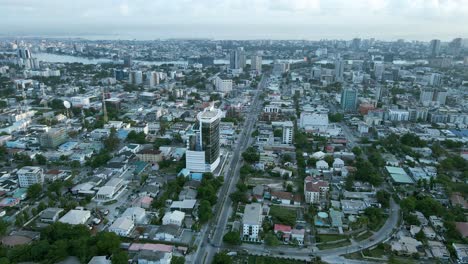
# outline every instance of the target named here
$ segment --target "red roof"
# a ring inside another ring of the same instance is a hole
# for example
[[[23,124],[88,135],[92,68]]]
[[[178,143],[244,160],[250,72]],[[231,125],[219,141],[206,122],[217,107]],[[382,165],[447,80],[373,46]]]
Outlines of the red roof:
[[[451,197],[451,202],[453,206],[459,205],[460,206],[464,209],[468,209],[468,203],[465,199],[461,194],[457,192],[458,193],[453,193]]]
[[[306,181],[305,188],[306,191],[313,192],[320,192],[320,188],[326,187],[330,186],[329,185],[328,181],[318,180],[316,181]]]
[[[456,227],[456,228],[463,237],[468,237],[468,222],[457,222],[455,223]]]
[[[280,232],[286,233],[290,233],[292,229],[291,226],[279,224],[275,224],[274,227],[274,231],[277,232],[282,231]]]

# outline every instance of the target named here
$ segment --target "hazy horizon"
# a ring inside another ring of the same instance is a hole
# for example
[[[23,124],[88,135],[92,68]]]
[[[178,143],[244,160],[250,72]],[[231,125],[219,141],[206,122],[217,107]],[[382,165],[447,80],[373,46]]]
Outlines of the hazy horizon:
[[[353,1],[339,0],[182,0],[167,1],[163,0],[143,1],[110,0],[94,1],[90,0],[74,1],[45,0],[41,1],[27,0],[2,0],[0,4],[0,15],[3,19],[0,30],[2,36],[75,37],[109,39],[133,39],[144,40],[178,38],[202,38],[234,40],[269,39],[311,40],[330,39],[374,38],[382,40],[392,40],[401,39],[426,41],[436,38],[448,41],[456,37],[468,37],[468,0],[357,0]]]

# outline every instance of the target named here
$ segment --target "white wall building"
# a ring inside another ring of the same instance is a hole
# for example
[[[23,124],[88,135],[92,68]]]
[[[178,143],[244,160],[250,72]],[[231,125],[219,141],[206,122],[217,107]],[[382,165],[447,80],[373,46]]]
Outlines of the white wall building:
[[[261,204],[257,203],[253,203],[245,206],[244,214],[243,217],[242,221],[243,227],[243,238],[246,239],[257,240],[259,237],[259,232],[261,228],[263,219],[262,214],[262,208]]]
[[[185,213],[181,211],[175,210],[176,211],[168,212],[164,215],[164,216],[162,220],[163,225],[167,225],[171,224],[179,226],[182,226],[184,218],[185,218]]]
[[[134,227],[135,226],[133,220],[130,219],[126,217],[118,217],[114,222],[109,228],[109,232],[113,232],[120,236],[128,236]]]
[[[328,128],[329,124],[328,115],[329,114],[323,113],[302,112],[300,116],[300,120],[299,124],[300,128],[302,128],[306,130],[309,130],[321,132],[326,132]]]
[[[19,186],[23,188],[27,188],[32,185],[37,183],[42,184],[44,181],[44,177],[43,170],[41,167],[31,166],[25,166],[18,170],[17,173],[18,178]]]
[[[224,79],[217,76],[215,80],[215,84],[216,90],[224,93],[229,92],[231,92],[233,87],[233,81],[230,79]]]
[[[293,142],[294,126],[292,122],[290,121],[288,121],[283,123],[282,139],[282,143],[285,144],[292,144]]]

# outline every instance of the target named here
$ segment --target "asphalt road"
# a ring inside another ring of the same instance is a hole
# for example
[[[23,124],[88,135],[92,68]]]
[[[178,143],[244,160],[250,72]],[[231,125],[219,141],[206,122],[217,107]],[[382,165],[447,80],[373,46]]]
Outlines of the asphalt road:
[[[229,195],[235,191],[236,185],[239,179],[241,163],[241,153],[249,146],[252,130],[259,114],[262,106],[260,103],[259,96],[266,81],[263,77],[255,94],[254,99],[251,105],[248,113],[245,119],[244,128],[239,138],[237,146],[231,156],[231,161],[224,171],[225,183],[219,194],[216,213],[214,218],[209,225],[205,225],[202,229],[197,243],[199,243],[193,258],[192,263],[211,263],[214,256],[222,244],[222,238],[225,232],[227,222],[232,211],[232,203]]]

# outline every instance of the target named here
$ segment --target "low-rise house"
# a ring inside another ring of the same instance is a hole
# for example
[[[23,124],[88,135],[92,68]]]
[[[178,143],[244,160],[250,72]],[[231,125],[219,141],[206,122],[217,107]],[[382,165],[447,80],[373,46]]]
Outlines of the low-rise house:
[[[424,227],[422,228],[424,229],[422,229],[425,236],[427,238],[431,240],[435,239],[437,235],[437,234],[433,229],[432,227],[426,226]]]
[[[87,263],[90,264],[111,264],[111,259],[106,256],[95,256]]]
[[[122,215],[122,217],[126,217],[132,220],[136,223],[142,223],[145,221],[146,217],[146,210],[140,207],[130,207],[129,209],[128,207]]]
[[[159,162],[163,160],[163,156],[161,151],[157,149],[143,149],[136,153],[136,157],[140,160],[146,162],[154,164]]]
[[[131,232],[133,229],[135,225],[133,220],[128,218],[129,217],[118,217],[109,228],[109,232],[113,232],[120,236],[128,236]]]
[[[196,199],[197,195],[197,190],[196,190],[189,188],[183,188],[179,194],[178,198],[180,201],[185,200],[191,200]]]
[[[304,243],[305,229],[292,229],[291,232],[291,240],[293,241],[297,241],[299,245],[302,245]]]
[[[457,230],[461,235],[464,238],[468,237],[468,222],[455,222],[455,226]]]
[[[175,210],[177,211],[168,212],[165,214],[162,220],[162,224],[165,225],[171,225],[182,226],[185,217],[185,213],[181,211],[179,211]]]
[[[88,221],[91,216],[91,212],[87,210],[79,210],[73,209],[69,211],[57,221],[68,224],[73,225],[84,224]]]
[[[329,165],[326,161],[322,160],[320,160],[316,162],[316,168],[319,170],[327,170],[329,169]]]
[[[286,242],[288,242],[290,238],[291,234],[292,227],[287,225],[277,224],[275,224],[274,227],[274,232],[276,235],[281,234],[282,237],[280,238]]]
[[[434,215],[430,216],[429,217],[429,222],[431,223],[432,227],[438,231],[442,231],[445,230],[444,224],[442,219],[441,218]]]
[[[428,245],[430,251],[434,258],[445,260],[449,260],[450,258],[450,254],[444,244],[438,241],[427,241],[427,245]]]
[[[170,207],[170,208],[172,211],[177,210],[182,211],[186,213],[191,213],[194,209],[197,202],[198,201],[194,199],[192,200],[188,200],[186,199],[182,201],[173,201]]]
[[[47,209],[43,210],[40,216],[40,220],[43,222],[48,223],[52,223],[56,222],[59,218],[60,213],[64,211],[63,210],[62,208],[45,208]]]
[[[170,225],[161,225],[158,229],[155,234],[155,238],[156,240],[169,241],[173,241],[176,239],[178,239],[181,233],[181,231],[180,226],[176,225],[168,224]]]
[[[337,171],[339,171],[343,168],[345,164],[343,160],[339,158],[336,158],[333,162],[333,169]]]
[[[464,264],[468,263],[468,244],[464,244],[454,243],[452,245],[455,251],[457,259],[459,264]]]
[[[136,258],[136,262],[139,264],[170,264],[172,259],[172,252],[158,252],[160,251],[155,252],[146,250],[142,250],[137,254]]]
[[[418,254],[419,252],[418,248],[422,246],[421,242],[413,238],[405,236],[401,236],[397,241],[392,241],[391,244],[391,250],[397,254],[400,255],[408,256],[412,256],[414,254]]]

